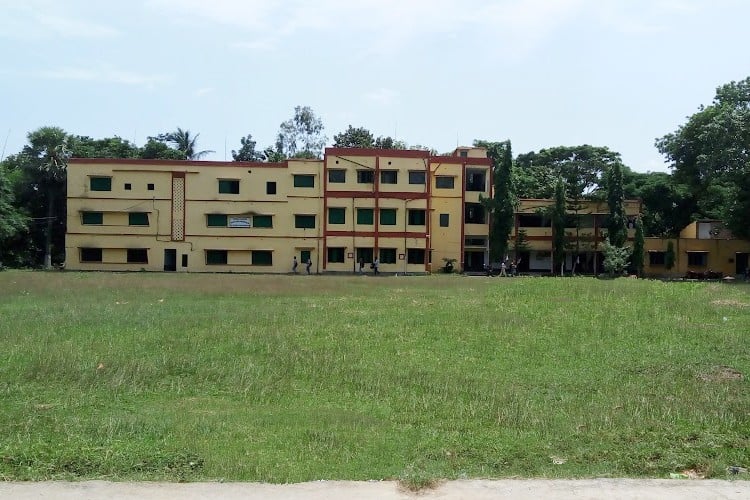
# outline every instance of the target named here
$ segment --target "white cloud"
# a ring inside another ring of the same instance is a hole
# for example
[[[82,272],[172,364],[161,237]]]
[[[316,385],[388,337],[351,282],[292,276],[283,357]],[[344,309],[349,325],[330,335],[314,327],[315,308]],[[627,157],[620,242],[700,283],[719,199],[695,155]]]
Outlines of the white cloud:
[[[170,79],[163,75],[146,75],[105,66],[97,68],[67,67],[36,72],[36,76],[47,79],[66,80],[85,81],[101,83],[111,83],[125,85],[152,87],[161,84],[167,83]]]

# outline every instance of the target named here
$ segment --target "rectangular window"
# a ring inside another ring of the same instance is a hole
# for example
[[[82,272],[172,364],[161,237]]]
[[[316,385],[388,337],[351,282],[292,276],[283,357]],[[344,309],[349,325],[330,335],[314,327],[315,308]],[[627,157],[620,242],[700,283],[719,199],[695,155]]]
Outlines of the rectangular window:
[[[111,191],[112,177],[90,177],[90,191]]]
[[[124,186],[124,190],[128,190],[128,191],[132,189],[132,187],[131,183],[125,183]]]
[[[148,183],[147,186],[147,190],[151,191],[155,190],[155,184],[151,183]]]
[[[363,263],[372,263],[374,260],[373,256],[374,256],[373,248],[356,248],[356,259],[359,264],[361,259]]]
[[[381,248],[379,250],[380,264],[395,264],[397,255],[395,248]]]
[[[146,264],[148,263],[148,249],[127,249],[127,263],[131,263]]]
[[[254,215],[253,218],[253,227],[258,228],[273,228],[272,219],[272,215]]]
[[[467,172],[466,183],[466,191],[476,192],[480,192],[485,191],[485,176],[484,172]]]
[[[425,264],[425,249],[415,249],[407,249],[407,264]]]
[[[328,183],[346,183],[346,170],[340,169],[329,169],[328,172]]]
[[[440,228],[441,227],[449,227],[449,214],[440,214],[439,219]]]
[[[148,226],[149,224],[148,213],[144,212],[130,212],[128,215],[129,225],[134,226]]]
[[[181,264],[183,268],[187,268],[188,266],[188,255],[186,254],[182,254],[181,263]]]
[[[273,195],[277,194],[277,189],[276,182],[274,181],[267,181],[266,184],[266,193],[269,195]]]
[[[102,262],[102,248],[80,248],[80,262]]]
[[[327,247],[327,263],[345,263],[345,247]]]
[[[687,252],[688,260],[688,266],[697,267],[705,267],[707,264],[708,256],[708,252]]]
[[[453,176],[435,176],[435,184],[437,189],[454,189],[454,185],[455,179]]]
[[[311,250],[301,250],[300,253],[300,263],[304,265],[305,264],[310,260],[311,260]]]
[[[251,264],[254,266],[273,266],[272,257],[272,251],[268,250],[253,250],[251,253]]]
[[[329,207],[328,210],[328,224],[345,224],[346,214],[346,208]]]
[[[315,175],[302,175],[298,174],[293,176],[293,183],[294,187],[307,188],[313,188],[315,184]]]
[[[666,253],[661,251],[657,252],[648,252],[649,258],[649,266],[664,266],[666,261],[665,257]]]
[[[487,238],[470,236],[465,238],[464,246],[477,246],[482,247],[486,246],[486,239]]]
[[[357,224],[368,225],[374,225],[374,209],[370,208],[357,208]]]
[[[81,221],[83,225],[103,225],[103,212],[81,212]]]
[[[224,179],[218,179],[218,190],[220,194],[239,194],[240,190],[240,180]]]
[[[466,150],[460,150],[459,155],[460,157],[467,158],[468,156],[468,151]]]
[[[398,171],[394,170],[382,170],[381,173],[380,180],[382,184],[397,184],[398,175]]]
[[[519,227],[537,228],[548,227],[552,227],[551,218],[543,215],[537,214],[518,214]]]
[[[303,229],[311,228],[315,228],[315,215],[295,215],[295,228],[305,228]]]
[[[426,213],[424,209],[408,209],[408,225],[425,225],[425,215]]]
[[[374,172],[371,170],[357,170],[357,182],[366,184],[370,183],[374,183]]]
[[[381,225],[396,225],[396,209],[380,209],[379,221]]]
[[[206,214],[207,223],[207,227],[227,227],[228,224],[227,215],[223,214]]]
[[[419,184],[424,185],[425,183],[426,176],[424,171],[409,171],[409,184]]]
[[[466,203],[465,208],[465,224],[483,224],[486,222],[485,217],[485,211],[484,207],[480,204],[474,203]]]
[[[228,261],[227,258],[228,253],[227,250],[205,250],[206,265],[226,265]]]

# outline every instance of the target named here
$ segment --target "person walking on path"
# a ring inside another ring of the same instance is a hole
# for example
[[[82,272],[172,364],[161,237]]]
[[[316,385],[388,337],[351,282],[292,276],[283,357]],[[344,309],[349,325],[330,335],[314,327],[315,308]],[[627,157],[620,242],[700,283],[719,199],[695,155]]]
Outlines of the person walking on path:
[[[306,271],[309,276],[311,274],[310,269],[311,271],[312,262],[310,258],[309,257],[306,263]]]
[[[293,273],[297,274],[298,263],[297,258],[295,255],[293,258],[293,262],[292,269]]]
[[[506,268],[506,261],[502,261],[501,264],[500,268],[500,272],[499,276],[503,277],[507,277]]]
[[[374,275],[378,275],[379,271],[379,258],[378,260],[377,256],[373,262],[373,267]]]
[[[361,257],[360,256],[359,263],[359,274],[364,274],[364,259]]]

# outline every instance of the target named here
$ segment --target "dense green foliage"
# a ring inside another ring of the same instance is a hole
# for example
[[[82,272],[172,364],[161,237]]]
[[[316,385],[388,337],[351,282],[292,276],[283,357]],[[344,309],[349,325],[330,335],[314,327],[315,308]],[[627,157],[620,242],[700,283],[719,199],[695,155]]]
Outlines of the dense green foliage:
[[[566,213],[565,182],[561,176],[559,176],[555,185],[554,196],[554,203],[551,216],[552,222],[552,242],[553,268],[556,272],[559,268],[561,276],[563,274],[566,244],[567,240],[565,232],[566,224]]]
[[[330,479],[644,476],[661,477],[690,468],[722,478],[728,465],[747,463],[750,393],[738,374],[750,374],[746,334],[750,297],[747,286],[638,280],[464,278],[453,275],[396,278],[78,273],[9,272],[0,273],[0,395],[0,474],[4,480],[53,479],[296,481]]]
[[[492,162],[493,195],[491,199],[481,199],[491,216],[491,226],[489,240],[490,262],[499,262],[505,259],[508,254],[508,242],[515,224],[515,212],[517,204],[516,191],[514,184],[512,149],[511,141],[498,142],[482,141],[474,141],[474,146],[486,148],[488,157]]]
[[[645,242],[642,218],[638,217],[635,223],[635,233],[632,253],[631,255],[630,262],[637,276],[641,276],[643,271],[645,251]]]
[[[622,166],[618,163],[614,163],[607,173],[608,184],[607,197],[609,212],[607,227],[607,238],[610,244],[616,247],[623,248],[627,240],[627,220],[624,205],[625,198],[624,194]]]

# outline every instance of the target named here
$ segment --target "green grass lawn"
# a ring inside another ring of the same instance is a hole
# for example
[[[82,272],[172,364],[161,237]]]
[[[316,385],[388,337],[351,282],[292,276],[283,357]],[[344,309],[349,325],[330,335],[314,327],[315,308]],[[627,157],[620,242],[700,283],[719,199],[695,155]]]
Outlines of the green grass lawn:
[[[750,287],[740,285],[576,278],[368,277],[51,273],[8,271],[0,275],[0,480],[89,478],[295,482],[318,479],[400,479],[417,487],[433,478],[558,477],[662,477],[688,468],[710,477],[725,477],[727,465],[750,465],[750,346]]]

